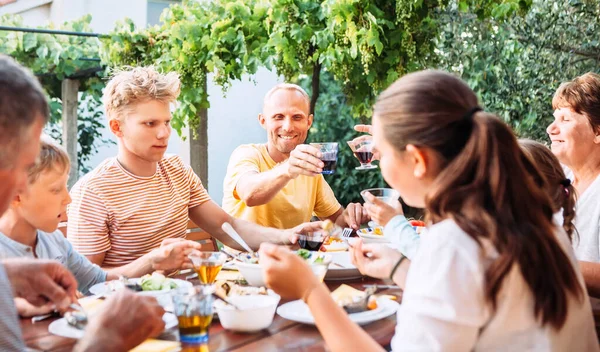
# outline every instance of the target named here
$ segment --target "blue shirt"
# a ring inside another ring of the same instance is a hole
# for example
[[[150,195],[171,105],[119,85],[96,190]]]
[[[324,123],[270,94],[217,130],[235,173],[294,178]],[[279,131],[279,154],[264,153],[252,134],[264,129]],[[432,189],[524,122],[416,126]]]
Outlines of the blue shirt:
[[[56,260],[72,272],[78,283],[78,288],[82,293],[87,294],[90,287],[98,283],[106,281],[107,273],[97,265],[92,263],[85,257],[74,250],[71,244],[63,235],[59,230],[52,233],[47,233],[37,229],[37,242],[35,250],[36,258],[45,259]],[[33,250],[30,246],[25,245],[15,241],[0,232],[0,258],[7,258],[20,257],[35,258]]]
[[[415,255],[420,243],[420,237],[408,221],[403,215],[396,215],[388,222],[384,228],[384,232],[385,236],[390,238],[391,242],[396,245],[401,253],[411,260]]]

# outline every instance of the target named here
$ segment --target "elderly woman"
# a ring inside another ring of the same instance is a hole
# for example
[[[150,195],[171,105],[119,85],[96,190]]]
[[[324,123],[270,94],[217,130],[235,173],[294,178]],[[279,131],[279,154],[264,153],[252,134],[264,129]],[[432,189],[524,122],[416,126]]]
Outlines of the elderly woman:
[[[587,73],[569,82],[563,83],[556,92],[552,100],[555,121],[546,129],[552,143],[550,148],[564,166],[568,167],[567,175],[572,181],[578,196],[576,207],[577,212],[574,223],[578,233],[573,239],[573,245],[583,273],[590,295],[600,298],[600,160],[600,75],[593,73]]]

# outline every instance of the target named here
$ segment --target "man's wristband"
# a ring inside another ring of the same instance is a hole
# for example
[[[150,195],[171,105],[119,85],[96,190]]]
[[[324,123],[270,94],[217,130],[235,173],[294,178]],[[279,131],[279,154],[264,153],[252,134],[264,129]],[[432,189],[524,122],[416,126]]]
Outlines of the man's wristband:
[[[395,273],[400,266],[401,264],[407,257],[402,254],[401,255],[401,256],[394,266],[392,270],[391,271],[389,278],[391,280],[393,280],[393,277]]]

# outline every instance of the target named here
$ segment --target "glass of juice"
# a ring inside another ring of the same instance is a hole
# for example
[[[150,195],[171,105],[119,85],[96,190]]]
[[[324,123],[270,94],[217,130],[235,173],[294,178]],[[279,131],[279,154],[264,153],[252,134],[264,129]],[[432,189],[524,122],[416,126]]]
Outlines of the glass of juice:
[[[178,319],[179,334],[181,343],[186,347],[207,345],[208,341],[208,332],[213,316],[213,299],[214,287],[207,285],[201,285],[188,288],[181,288],[174,291],[172,295],[174,312]]]
[[[331,174],[335,173],[337,163],[338,143],[332,142],[327,142],[325,143],[310,143],[310,145],[318,149],[322,154],[321,160],[323,161],[324,165],[323,169],[322,174]]]
[[[371,164],[373,157],[373,143],[372,139],[359,138],[347,142],[354,154],[361,164],[361,166],[354,168],[359,170],[363,170],[374,169],[378,166]]]
[[[226,260],[226,255],[220,252],[208,252],[194,251],[187,256],[191,261],[197,274],[199,279],[202,284],[213,284],[215,281],[217,276]]]

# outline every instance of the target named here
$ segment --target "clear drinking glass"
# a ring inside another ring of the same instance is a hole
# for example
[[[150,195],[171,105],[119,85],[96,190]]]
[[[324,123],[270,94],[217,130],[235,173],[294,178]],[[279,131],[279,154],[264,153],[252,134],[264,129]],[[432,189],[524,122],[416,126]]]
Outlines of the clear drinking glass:
[[[388,204],[393,206],[397,202],[400,197],[399,192],[393,189],[389,188],[373,188],[367,189],[361,191],[360,193],[363,198],[365,202],[369,202],[364,194],[369,193],[378,199]]]
[[[178,319],[180,340],[182,344],[197,345],[206,345],[208,342],[208,332],[213,316],[213,299],[214,287],[207,285],[201,285],[190,288],[182,288],[178,289],[172,294],[174,313]]]
[[[354,169],[361,170],[376,169],[378,166],[371,164],[373,157],[373,143],[372,139],[357,138],[357,139],[347,142],[354,154],[362,165]]]
[[[217,276],[226,260],[226,255],[220,252],[207,252],[195,251],[187,256],[191,261],[201,283],[206,284],[213,284],[215,281]]]
[[[324,165],[323,169],[322,174],[331,174],[335,173],[337,163],[338,143],[332,142],[327,142],[325,143],[310,143],[310,145],[318,149],[322,154],[321,160],[323,161]]]

